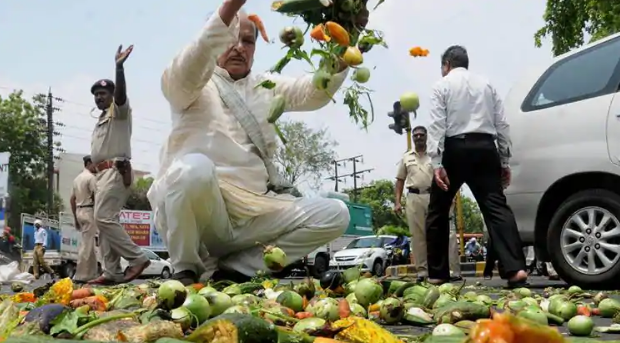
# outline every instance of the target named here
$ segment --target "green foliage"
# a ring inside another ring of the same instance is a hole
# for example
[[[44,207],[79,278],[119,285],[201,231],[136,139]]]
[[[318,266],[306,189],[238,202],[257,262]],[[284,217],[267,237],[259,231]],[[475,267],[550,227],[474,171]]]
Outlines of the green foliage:
[[[589,41],[594,41],[615,33],[620,32],[620,3],[616,0],[547,0],[546,10],[543,16],[546,25],[538,30],[534,36],[536,47],[542,46],[542,39],[549,35],[551,39],[553,56],[557,56],[584,44],[587,35],[591,36]]]
[[[392,226],[396,227],[407,228],[407,224],[404,216],[400,216],[394,212],[394,182],[390,180],[377,180],[372,182],[365,188],[358,190],[357,203],[369,205],[372,209],[373,223],[373,227],[375,230],[387,226]],[[355,198],[352,190],[345,190],[351,199]]]
[[[405,227],[400,227],[391,225],[388,225],[381,227],[377,232],[378,235],[396,235],[394,236],[402,235],[410,237],[410,230]]]
[[[339,145],[336,141],[331,139],[327,130],[325,129],[316,130],[308,127],[306,123],[299,121],[278,121],[278,125],[284,137],[287,141],[286,145],[279,145],[274,158],[275,162],[283,176],[294,185],[298,185],[305,181],[309,182],[311,187],[317,187],[325,173],[330,171],[333,165],[333,161],[336,157],[335,148]]]
[[[461,202],[463,217],[463,221],[464,225],[463,229],[465,233],[482,233],[484,225],[483,222],[483,218],[476,202],[472,199],[463,195],[463,192],[461,192]]]
[[[11,152],[9,171],[9,191],[11,199],[9,226],[16,228],[20,227],[20,213],[27,213],[34,214],[47,211],[47,185],[46,170],[47,162],[46,119],[44,111],[46,98],[40,95],[29,101],[24,99],[22,91],[12,92],[7,98],[0,97],[0,148],[0,152]],[[62,201],[56,194],[51,215],[52,217],[62,210]],[[59,142],[55,142],[55,146],[59,146]]]
[[[151,177],[146,177],[137,179],[132,186],[130,195],[126,203],[125,208],[131,210],[139,210],[148,211],[152,210],[149,202],[146,195],[149,189],[152,184],[154,179]]]

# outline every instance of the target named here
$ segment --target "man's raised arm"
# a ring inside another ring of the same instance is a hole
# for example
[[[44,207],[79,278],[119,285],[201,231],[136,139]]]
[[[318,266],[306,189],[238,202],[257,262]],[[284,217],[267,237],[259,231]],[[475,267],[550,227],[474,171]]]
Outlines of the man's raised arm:
[[[177,55],[163,73],[161,85],[164,96],[175,110],[183,110],[188,108],[198,97],[204,87],[211,77],[215,67],[217,57],[224,52],[228,47],[238,39],[239,31],[239,20],[237,14],[247,0],[224,0],[218,11],[211,16],[197,39]]]
[[[276,94],[280,94],[284,97],[286,102],[285,111],[289,112],[306,111],[313,111],[318,110],[327,105],[344,82],[348,72],[347,66],[343,63],[340,68],[339,73],[333,75],[328,84],[326,89],[318,89],[314,83],[312,74],[305,75],[297,78],[289,77],[278,74],[267,74],[265,77],[276,84],[274,89]]]

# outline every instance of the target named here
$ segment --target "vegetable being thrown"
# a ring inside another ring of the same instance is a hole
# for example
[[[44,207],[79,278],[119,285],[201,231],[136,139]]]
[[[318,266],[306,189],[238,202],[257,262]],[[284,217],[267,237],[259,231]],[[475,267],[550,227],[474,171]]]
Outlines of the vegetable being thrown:
[[[266,246],[259,242],[255,243],[264,247],[263,254],[263,260],[266,266],[269,270],[277,272],[282,271],[287,264],[287,257],[285,252],[280,248],[276,246],[270,245]]]
[[[371,90],[361,85],[370,79],[370,70],[361,66],[364,61],[362,54],[368,52],[376,45],[387,47],[383,39],[382,33],[376,30],[367,29],[368,15],[367,0],[285,0],[273,2],[271,8],[275,11],[296,18],[302,19],[308,26],[305,33],[298,27],[290,26],[283,29],[280,33],[280,40],[288,50],[285,56],[270,70],[275,73],[281,73],[288,63],[293,60],[303,60],[310,64],[315,75],[314,82],[317,89],[326,91],[333,75],[339,72],[342,63],[356,70],[351,80],[353,84],[343,89],[344,95],[343,103],[349,108],[349,115],[352,120],[366,129],[374,119],[374,110],[370,96]],[[314,47],[309,51],[303,50],[304,36],[308,32]],[[317,67],[312,60],[316,55],[321,59]],[[363,97],[367,97],[368,105],[362,105]],[[333,99],[335,94],[327,94]]]

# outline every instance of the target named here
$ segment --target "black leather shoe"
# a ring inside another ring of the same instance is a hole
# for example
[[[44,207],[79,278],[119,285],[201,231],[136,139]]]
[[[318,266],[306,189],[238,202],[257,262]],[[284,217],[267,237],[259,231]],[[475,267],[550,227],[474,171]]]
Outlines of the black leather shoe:
[[[236,271],[224,270],[218,269],[211,277],[212,282],[226,281],[230,281],[236,283],[242,283],[251,281],[251,277],[245,275],[241,273]]]
[[[173,274],[171,278],[175,280],[180,281],[183,285],[188,286],[197,282],[198,280],[198,276],[194,271],[188,270],[184,270],[186,271],[181,271],[174,274]]]

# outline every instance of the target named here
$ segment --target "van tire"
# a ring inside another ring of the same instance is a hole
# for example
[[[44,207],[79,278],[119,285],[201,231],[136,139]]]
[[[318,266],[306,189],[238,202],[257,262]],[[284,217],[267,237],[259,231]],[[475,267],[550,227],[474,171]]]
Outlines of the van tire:
[[[326,254],[317,254],[316,258],[315,256],[314,264],[311,269],[312,273],[312,275],[316,278],[321,278],[321,277],[325,272],[329,270],[329,257],[326,256]]]
[[[590,189],[575,193],[566,199],[559,207],[556,211],[551,220],[547,234],[547,245],[552,264],[561,279],[570,284],[574,284],[586,289],[611,289],[619,283],[620,277],[620,263],[618,263],[610,269],[597,275],[586,275],[576,270],[567,262],[562,253],[560,240],[562,232],[562,228],[569,217],[577,211],[586,207],[593,206],[604,208],[618,219],[620,219],[620,195],[610,191],[602,189]]]
[[[61,276],[64,278],[73,278],[76,272],[76,265],[72,262],[66,262],[60,269]]]
[[[381,259],[378,259],[374,262],[372,270],[372,274],[379,277],[383,276],[384,272],[383,261],[382,263]]]

